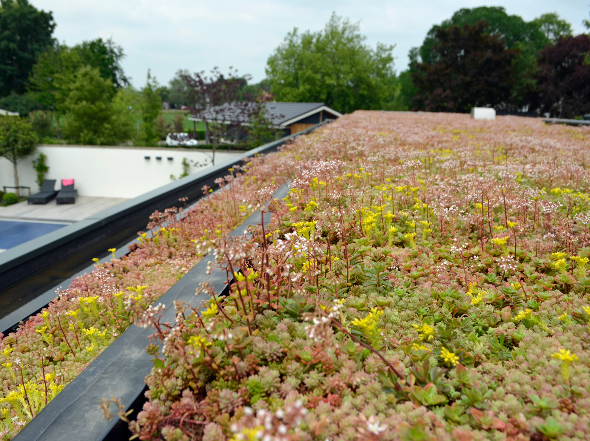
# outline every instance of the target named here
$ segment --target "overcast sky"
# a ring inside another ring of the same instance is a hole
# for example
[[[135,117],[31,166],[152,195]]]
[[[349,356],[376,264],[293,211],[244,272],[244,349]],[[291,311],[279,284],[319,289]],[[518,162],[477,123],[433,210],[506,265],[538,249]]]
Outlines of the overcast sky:
[[[214,1],[190,0],[30,0],[37,8],[52,11],[57,25],[55,35],[61,41],[71,45],[99,37],[111,38],[123,47],[126,55],[122,66],[136,87],[144,85],[148,67],[161,84],[167,84],[177,70],[208,71],[216,65],[224,72],[232,65],[242,74],[251,74],[255,83],[265,77],[265,68],[268,57],[294,27],[316,31],[323,28],[333,11],[339,15],[360,22],[361,32],[367,36],[367,43],[373,46],[378,42],[395,45],[395,67],[398,72],[407,67],[409,48],[420,45],[430,27],[450,17],[459,8],[482,6],[504,6],[509,14],[521,15],[527,22],[546,12],[556,12],[573,25],[575,34],[583,32],[582,19],[589,18],[590,0],[504,0],[492,1],[470,0],[290,0],[218,0]]]

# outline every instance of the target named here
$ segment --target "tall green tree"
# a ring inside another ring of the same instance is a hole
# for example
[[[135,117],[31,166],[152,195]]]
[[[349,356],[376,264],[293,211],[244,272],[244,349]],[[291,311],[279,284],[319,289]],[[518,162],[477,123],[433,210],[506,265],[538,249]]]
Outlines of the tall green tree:
[[[82,67],[87,66],[98,70],[102,79],[109,80],[115,89],[120,89],[130,83],[124,73],[120,63],[125,56],[122,48],[111,40],[105,40],[98,38],[72,47],[63,44],[57,43],[47,48],[40,56],[31,73],[30,82],[30,89],[38,102],[50,109],[56,109],[59,103],[63,103],[69,92],[69,87],[75,80],[75,75]]]
[[[123,47],[114,42],[111,38],[104,40],[101,37],[96,39],[82,42],[82,43],[73,47],[73,50],[78,53],[81,61],[83,65],[88,65],[99,69],[101,77],[106,79],[110,79],[115,88],[120,89],[130,84],[129,80],[125,74],[120,62],[125,58]]]
[[[74,82],[69,86],[69,92],[65,101],[58,109],[65,115],[64,122],[64,135],[76,143],[100,145],[117,145],[130,139],[133,135],[133,128],[126,103],[124,99],[118,99],[120,93],[113,86],[111,80],[102,78],[98,69],[87,66],[82,68],[76,73]]]
[[[359,109],[379,109],[386,103],[391,101],[395,92],[395,78],[392,53],[394,46],[378,43],[375,49],[365,44],[366,37],[360,34],[359,23],[352,23],[333,14],[324,29],[318,32],[308,31],[301,33],[296,28],[288,34],[283,42],[268,59],[266,72],[271,91],[279,101],[309,102],[322,102],[338,111],[347,113]]]
[[[139,122],[139,131],[137,140],[139,144],[149,146],[154,145],[160,140],[160,134],[157,127],[156,121],[162,110],[162,101],[158,92],[159,87],[155,78],[151,76],[150,70],[148,71],[146,84],[139,93],[138,108],[140,121]]]
[[[168,86],[169,92],[167,97],[169,102],[172,107],[178,109],[183,105],[190,105],[188,98],[189,89],[186,83],[183,79],[183,76],[190,76],[190,72],[187,70],[183,70],[181,69],[176,72],[174,77],[170,80]]]
[[[436,43],[432,48],[433,57],[438,61],[431,63],[419,63],[415,66],[416,70],[412,74],[413,83],[418,91],[414,98],[417,107],[429,111],[465,112],[476,106],[496,106],[509,100],[513,79],[513,62],[518,54],[518,49],[507,49],[505,43],[497,36],[485,33],[487,25],[483,20],[474,25],[452,26],[438,29],[435,34]]]
[[[565,20],[561,19],[557,13],[554,12],[550,13],[546,13],[535,19],[531,23],[536,24],[550,42],[554,43],[561,37],[571,36],[573,32],[571,24]]]
[[[24,118],[8,116],[0,116],[0,157],[4,157],[10,161],[13,165],[14,175],[14,182],[18,192],[19,183],[18,169],[17,165],[19,161],[29,156],[35,152],[38,139],[32,127]]]
[[[26,0],[0,0],[0,97],[11,93],[22,94],[26,92],[27,84],[30,73],[39,55],[54,42],[52,35],[55,27],[55,23],[51,12],[47,12],[37,9]]]

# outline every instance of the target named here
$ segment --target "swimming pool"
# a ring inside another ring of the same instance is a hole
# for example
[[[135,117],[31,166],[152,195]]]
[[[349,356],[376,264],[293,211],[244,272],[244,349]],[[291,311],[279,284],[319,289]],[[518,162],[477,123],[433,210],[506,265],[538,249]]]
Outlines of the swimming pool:
[[[4,251],[31,240],[51,232],[67,226],[67,224],[53,223],[47,223],[27,221],[0,220],[0,252]]]

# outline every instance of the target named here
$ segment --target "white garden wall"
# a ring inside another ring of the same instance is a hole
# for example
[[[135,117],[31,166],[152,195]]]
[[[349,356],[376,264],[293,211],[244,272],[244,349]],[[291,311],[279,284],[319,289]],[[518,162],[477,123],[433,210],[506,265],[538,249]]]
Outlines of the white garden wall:
[[[47,156],[46,164],[50,167],[45,179],[57,179],[56,188],[57,190],[61,179],[74,178],[79,196],[132,198],[171,182],[170,174],[174,174],[177,178],[182,172],[182,164],[183,157],[193,161],[190,170],[191,174],[206,168],[204,167],[193,167],[194,163],[211,165],[210,151],[170,148],[79,146],[42,145],[37,148],[37,153],[21,161],[18,166],[20,185],[31,187],[32,194],[37,192],[36,175],[31,162],[42,152]],[[4,158],[0,158],[0,191],[4,185],[14,186],[13,165]],[[216,152],[215,162],[219,164],[241,154],[240,152]],[[144,157],[150,156],[149,160]]]

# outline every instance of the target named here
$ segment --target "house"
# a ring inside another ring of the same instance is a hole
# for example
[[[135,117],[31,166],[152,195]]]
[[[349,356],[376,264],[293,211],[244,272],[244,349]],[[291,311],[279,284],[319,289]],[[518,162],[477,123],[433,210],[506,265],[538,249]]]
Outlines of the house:
[[[264,102],[266,116],[270,121],[273,127],[284,131],[284,135],[288,135],[296,133],[326,120],[333,120],[338,118],[343,115],[321,103],[274,102]],[[237,121],[242,125],[248,125],[248,121],[239,115],[248,114],[242,110],[248,103],[237,103],[229,103],[211,108],[195,115],[191,115],[188,119],[191,121],[202,121],[208,123],[213,122],[227,124],[236,124]]]

